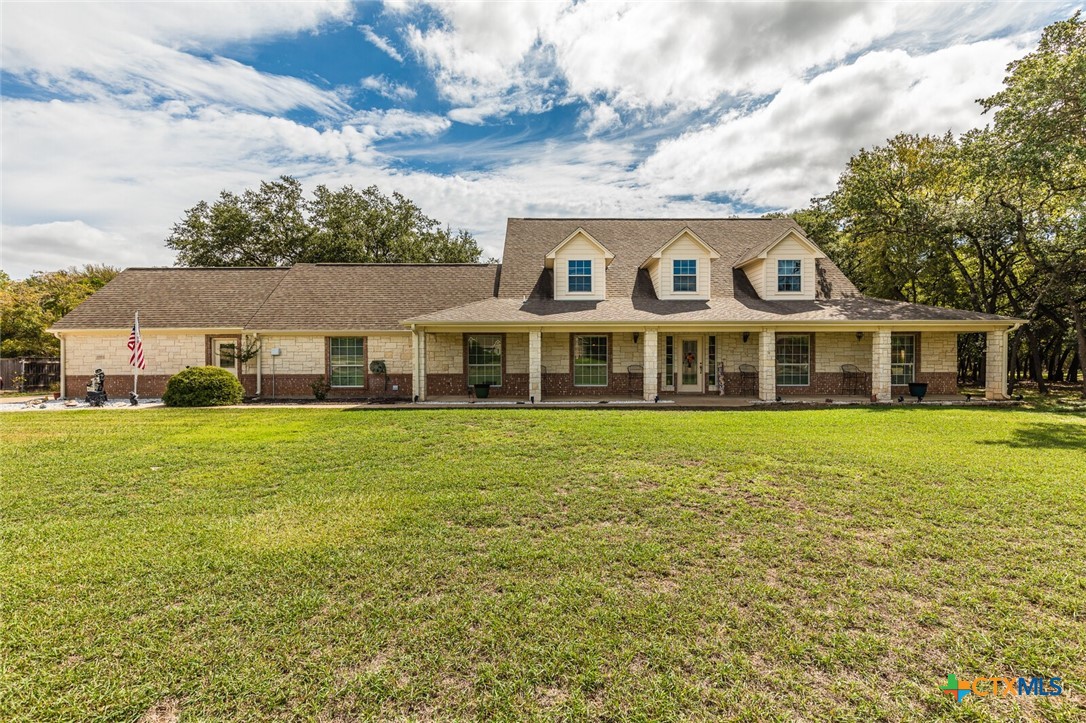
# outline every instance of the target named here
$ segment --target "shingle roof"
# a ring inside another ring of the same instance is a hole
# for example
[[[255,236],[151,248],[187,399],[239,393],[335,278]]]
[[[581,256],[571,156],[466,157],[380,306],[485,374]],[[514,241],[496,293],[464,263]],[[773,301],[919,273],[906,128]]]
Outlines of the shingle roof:
[[[131,268],[124,271],[52,326],[58,330],[85,329],[114,329],[130,327],[138,309],[142,328],[203,328],[234,329],[243,327],[289,270],[285,268]]]
[[[402,321],[410,317],[494,297],[500,265],[491,264],[298,264],[292,269],[248,322],[247,328],[262,330],[403,330]]]
[[[641,296],[655,297],[651,284],[645,285],[638,272],[639,266],[663,244],[687,227],[720,254],[720,259],[713,262],[710,294],[715,299],[727,299],[736,292],[731,267],[752,248],[761,249],[791,229],[803,231],[792,219],[542,219],[512,218],[508,220],[499,297],[521,299],[528,295],[537,298],[551,298],[550,273],[544,269],[544,255],[580,226],[616,256],[606,272],[608,299]],[[820,278],[819,298],[840,298],[858,294],[856,288],[832,262],[822,258],[819,262]]]
[[[444,323],[453,324],[482,323],[575,324],[642,322],[649,324],[749,322],[753,324],[840,322],[938,322],[973,321],[1014,322],[1010,318],[975,312],[876,299],[861,296],[807,301],[767,301],[746,296],[704,301],[665,301],[643,298],[622,298],[599,301],[560,301],[532,298],[525,300],[501,298],[491,299],[414,318],[407,321],[422,324]]]

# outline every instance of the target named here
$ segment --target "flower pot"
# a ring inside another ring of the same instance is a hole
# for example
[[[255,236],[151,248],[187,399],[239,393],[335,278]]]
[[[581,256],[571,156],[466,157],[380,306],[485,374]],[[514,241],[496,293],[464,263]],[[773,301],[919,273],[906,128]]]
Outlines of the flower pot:
[[[490,383],[473,384],[476,398],[480,399],[489,398]]]
[[[60,393],[59,391],[57,392],[53,392],[53,399],[56,400],[60,398]]]
[[[927,392],[928,383],[918,382],[911,382],[908,384],[910,396],[916,397],[918,401],[922,401]]]

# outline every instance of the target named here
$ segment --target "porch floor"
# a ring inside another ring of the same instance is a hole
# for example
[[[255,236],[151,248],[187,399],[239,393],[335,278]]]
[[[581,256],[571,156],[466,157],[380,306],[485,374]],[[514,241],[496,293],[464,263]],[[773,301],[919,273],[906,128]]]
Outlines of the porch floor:
[[[752,396],[727,396],[696,394],[665,394],[660,395],[659,402],[647,401],[631,396],[567,397],[549,397],[535,404],[519,398],[497,398],[475,399],[460,395],[452,396],[433,396],[417,405],[422,406],[463,407],[514,407],[519,406],[585,408],[597,408],[603,405],[618,407],[653,407],[666,406],[672,408],[747,408],[770,404],[793,405],[847,405],[872,404],[868,396],[835,396],[831,397],[782,395],[782,402],[763,402]],[[949,395],[927,395],[922,403],[942,405],[967,402],[963,394]],[[904,404],[917,404],[914,398],[906,397]],[[974,397],[972,403],[984,403],[983,398]]]

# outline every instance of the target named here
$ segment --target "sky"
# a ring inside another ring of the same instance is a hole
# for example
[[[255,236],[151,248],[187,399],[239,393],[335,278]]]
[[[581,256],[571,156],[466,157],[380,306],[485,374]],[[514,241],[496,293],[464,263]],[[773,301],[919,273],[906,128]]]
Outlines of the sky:
[[[515,3],[326,2],[6,3],[1,4],[2,237],[0,267],[12,277],[88,263],[131,266],[172,265],[175,256],[163,243],[186,209],[225,190],[240,191],[285,173],[300,178],[308,192],[318,184],[399,191],[444,223],[473,232],[487,256],[499,258],[508,216],[744,216],[797,208],[831,191],[851,154],[901,133],[958,133],[990,122],[975,101],[998,90],[1008,63],[1033,49],[1044,25],[1071,16],[1083,3],[647,3],[582,1]]]

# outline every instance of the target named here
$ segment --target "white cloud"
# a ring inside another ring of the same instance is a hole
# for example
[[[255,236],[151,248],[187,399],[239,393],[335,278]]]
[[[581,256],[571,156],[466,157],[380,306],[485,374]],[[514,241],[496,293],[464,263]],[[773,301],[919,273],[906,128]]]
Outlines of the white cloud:
[[[402,63],[404,59],[400,53],[391,43],[388,39],[376,33],[374,29],[368,25],[360,25],[358,28],[369,42],[396,61]]]
[[[297,78],[262,73],[233,60],[213,55],[205,57],[226,41],[249,40],[316,29],[329,22],[341,21],[350,16],[351,6],[343,2],[316,3],[214,3],[195,7],[182,3],[124,4],[13,4],[5,6],[2,30],[4,71],[56,92],[110,99],[139,107],[162,97],[209,103],[223,103],[266,112],[280,112],[303,106],[325,114],[343,113],[347,107],[336,95]]]
[[[361,79],[360,85],[363,89],[375,92],[384,97],[393,100],[405,101],[413,99],[417,94],[414,90],[406,86],[393,82],[383,75],[377,76],[368,76]]]
[[[22,226],[3,225],[2,229],[3,245],[0,267],[17,278],[25,276],[37,271],[51,271],[72,266],[81,266],[88,263],[99,263],[103,250],[108,249],[113,263],[124,266],[138,264],[144,257],[139,253],[127,253],[123,235],[92,227],[81,221],[57,221],[47,223]]]
[[[1027,39],[1021,37],[952,47],[916,57],[901,50],[874,51],[807,81],[795,80],[786,84],[770,103],[750,113],[732,113],[714,125],[694,130],[662,142],[639,170],[638,181],[672,194],[726,194],[754,206],[784,208],[805,205],[812,196],[831,190],[847,159],[862,146],[884,143],[888,136],[901,132],[926,133],[960,132],[983,124],[980,107],[973,101],[998,89],[1006,63],[1024,53]]]
[[[584,109],[579,120],[585,127],[586,137],[591,138],[603,132],[613,128],[621,124],[621,118],[611,105],[607,103],[599,103],[593,107]]]
[[[450,119],[434,114],[418,114],[398,109],[362,111],[356,114],[348,121],[349,125],[357,128],[370,138],[377,139],[413,136],[436,136],[448,129],[451,125]]]

